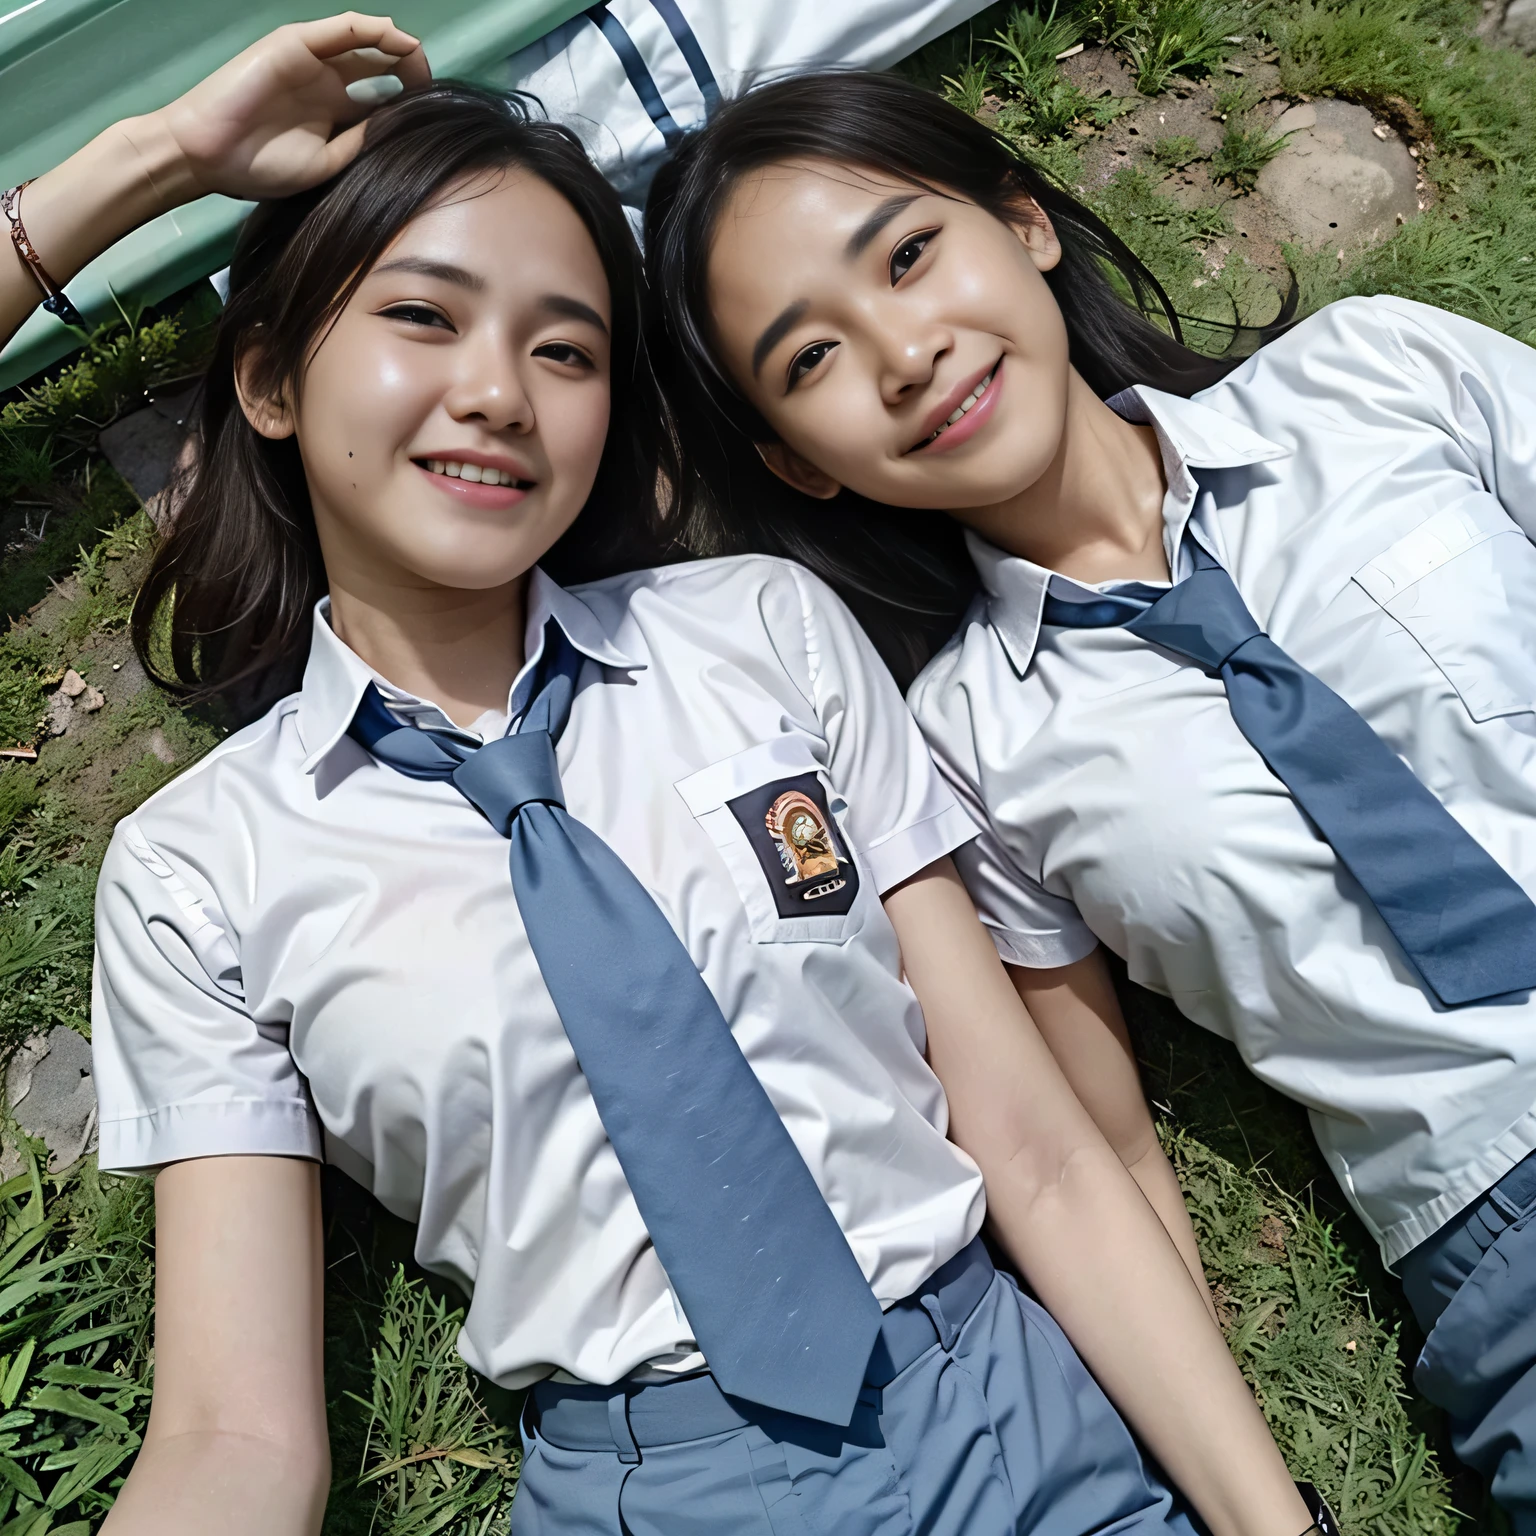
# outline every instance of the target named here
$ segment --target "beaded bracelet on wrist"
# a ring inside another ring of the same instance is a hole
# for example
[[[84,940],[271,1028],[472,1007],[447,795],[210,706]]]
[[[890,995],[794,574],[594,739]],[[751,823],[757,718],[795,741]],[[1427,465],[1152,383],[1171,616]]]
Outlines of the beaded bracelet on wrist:
[[[59,285],[49,275],[23,225],[20,214],[20,195],[31,182],[27,181],[0,193],[0,211],[10,224],[11,239],[19,257],[44,294],[43,309],[69,325],[84,329],[85,322]]]

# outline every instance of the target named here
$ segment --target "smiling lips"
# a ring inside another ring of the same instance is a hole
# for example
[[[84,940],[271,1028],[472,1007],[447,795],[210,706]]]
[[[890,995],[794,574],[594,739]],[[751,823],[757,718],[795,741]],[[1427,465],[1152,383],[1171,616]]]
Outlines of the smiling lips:
[[[994,389],[1002,364],[1000,359],[955,407],[943,422],[927,437],[907,452],[914,453],[938,451],[958,445],[972,435],[991,414],[998,390]]]
[[[525,497],[535,484],[532,480],[520,478],[514,470],[497,465],[431,458],[413,460],[417,468],[427,475],[438,488],[463,502],[493,510],[510,508]]]

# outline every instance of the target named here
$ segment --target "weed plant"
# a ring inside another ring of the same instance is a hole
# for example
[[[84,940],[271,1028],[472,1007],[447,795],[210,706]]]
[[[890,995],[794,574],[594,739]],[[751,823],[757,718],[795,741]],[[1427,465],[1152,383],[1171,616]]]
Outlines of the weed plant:
[[[1227,1338],[1293,1473],[1323,1490],[1351,1536],[1447,1536],[1457,1528],[1447,1484],[1435,1469],[1427,1440],[1412,1427],[1406,1410],[1397,1330],[1376,1317],[1356,1264],[1329,1224],[1261,1172],[1248,1173],[1183,1132],[1164,1131],[1165,1145],[1180,1177]]]
[[[1283,149],[1288,134],[1275,134],[1270,128],[1246,126],[1238,122],[1231,122],[1228,126],[1221,143],[1211,158],[1212,174],[1216,181],[1229,183],[1239,191],[1251,191],[1257,182],[1260,173]]]
[[[361,1485],[378,1487],[378,1536],[423,1536],[447,1530],[476,1536],[507,1528],[520,1454],[515,1436],[491,1419],[475,1389],[472,1374],[454,1347],[464,1314],[407,1277],[399,1266],[388,1283],[373,1352],[372,1394],[363,1404],[370,1418]]]
[[[1171,170],[1180,169],[1200,158],[1201,153],[1197,140],[1189,135],[1173,135],[1160,138],[1154,144],[1153,157],[1159,165]]]
[[[0,1528],[9,1536],[87,1536],[111,1505],[127,1464],[141,1442],[150,1392],[152,1281],[152,1202],[148,1183],[99,1179],[89,1159],[55,1176],[38,1166],[43,1150],[22,1138],[18,1146],[24,1170],[0,1187],[0,1457]]]

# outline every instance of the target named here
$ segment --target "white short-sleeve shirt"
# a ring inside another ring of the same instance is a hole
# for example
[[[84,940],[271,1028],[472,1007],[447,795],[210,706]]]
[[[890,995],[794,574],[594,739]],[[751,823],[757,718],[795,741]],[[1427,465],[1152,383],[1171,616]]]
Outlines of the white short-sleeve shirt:
[[[417,1257],[473,1294],[460,1348],[477,1370],[511,1387],[559,1370],[595,1383],[688,1360],[694,1342],[652,1246],[532,955],[510,882],[507,843],[450,784],[415,781],[377,763],[345,733],[372,672],[330,629],[321,606],[303,686],[120,823],[100,874],[93,1040],[103,1168],[125,1170],[232,1152],[328,1157],[417,1227]],[[985,1209],[979,1170],[946,1136],[945,1096],[925,1060],[925,1030],[879,895],[976,833],[937,773],[895,685],[847,611],[818,580],[787,562],[748,557],[645,571],[566,592],[535,571],[529,592],[529,657],[507,707],[520,710],[548,619],[588,658],[557,754],[569,810],[606,840],[644,883],[683,940],[803,1156],[882,1304],[908,1294],[977,1232]],[[759,803],[781,783],[810,797],[840,853],[842,888],[805,903]],[[447,726],[441,714],[386,687],[401,717]]]
[[[1101,941],[1127,961],[1132,979],[1173,999],[1188,1017],[1232,1041],[1259,1077],[1307,1106],[1322,1150],[1390,1263],[1417,1245],[1536,1145],[1536,1001],[1445,1010],[1424,993],[1374,908],[1234,725],[1221,681],[1117,628],[1075,631],[1040,624],[1045,592],[1080,599],[1096,591],[972,538],[983,589],[957,634],[916,681],[909,699],[938,760],[986,831],[957,858],[1004,959],[1027,968],[1070,963]],[[1165,548],[1176,575],[1187,574],[1186,524],[1230,573],[1252,613],[1279,645],[1344,697],[1509,873],[1536,895],[1536,476],[1536,352],[1502,335],[1423,305],[1384,298],[1338,302],[1313,316],[1191,401],[1137,388],[1111,404],[1156,428],[1166,469]]]

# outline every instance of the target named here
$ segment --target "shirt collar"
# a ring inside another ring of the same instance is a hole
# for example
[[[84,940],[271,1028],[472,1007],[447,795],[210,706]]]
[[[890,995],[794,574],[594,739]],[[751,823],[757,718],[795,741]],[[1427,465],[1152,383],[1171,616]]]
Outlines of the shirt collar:
[[[312,643],[301,686],[296,723],[300,742],[306,753],[301,770],[311,774],[349,728],[368,684],[385,683],[393,699],[430,705],[389,684],[338,637],[329,622],[329,597],[318,601],[313,614]],[[645,665],[617,648],[594,612],[577,596],[561,587],[537,567],[532,570],[528,589],[524,663],[509,692],[508,714],[517,712],[543,651],[547,623],[553,618],[575,649],[603,665],[630,670]]]
[[[1199,490],[1194,470],[1240,467],[1288,456],[1290,451],[1206,404],[1142,386],[1133,386],[1105,402],[1126,421],[1153,425],[1159,443],[1168,490],[1164,500],[1165,542],[1171,569],[1177,569],[1177,555]],[[987,599],[987,618],[1019,675],[1026,672],[1037,643],[1045,597],[1052,588],[1067,597],[1114,589],[1121,583],[1107,582],[1093,588],[1002,550],[970,530],[965,538]]]

